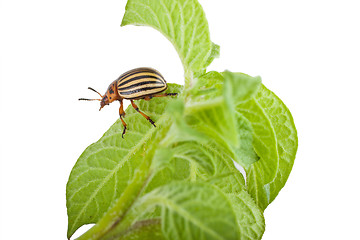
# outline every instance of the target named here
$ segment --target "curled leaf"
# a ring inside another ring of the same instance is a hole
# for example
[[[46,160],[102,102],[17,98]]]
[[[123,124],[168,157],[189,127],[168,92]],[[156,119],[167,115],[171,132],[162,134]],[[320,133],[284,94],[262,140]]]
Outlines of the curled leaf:
[[[170,1],[164,0],[128,0],[125,13],[121,25],[123,26],[131,24],[134,25],[143,25],[152,27],[162,33],[174,46],[178,53],[186,72],[190,71],[194,73],[203,71],[212,61],[216,57],[219,55],[219,46],[211,42],[207,20],[200,4],[195,0],[174,0]]]

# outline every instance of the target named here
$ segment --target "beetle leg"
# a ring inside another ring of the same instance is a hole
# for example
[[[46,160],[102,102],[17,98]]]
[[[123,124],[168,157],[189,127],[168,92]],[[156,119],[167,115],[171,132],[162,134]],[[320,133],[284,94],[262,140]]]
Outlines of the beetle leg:
[[[152,96],[145,96],[143,99],[147,101],[151,100],[152,98]]]
[[[127,127],[127,125],[123,119],[124,116],[125,118],[125,111],[123,109],[123,103],[121,99],[120,103],[120,107],[119,110],[120,120],[121,120],[124,127],[122,135],[122,138],[124,138],[123,135],[125,134]]]
[[[132,101],[134,100],[130,100],[132,105],[134,109],[138,112],[144,117],[155,127],[156,127],[156,126],[153,120],[148,116],[139,110],[138,106]]]
[[[175,96],[179,93],[165,93],[161,94],[153,95],[145,96],[143,99],[148,101],[152,99],[154,97],[162,97],[171,96]]]

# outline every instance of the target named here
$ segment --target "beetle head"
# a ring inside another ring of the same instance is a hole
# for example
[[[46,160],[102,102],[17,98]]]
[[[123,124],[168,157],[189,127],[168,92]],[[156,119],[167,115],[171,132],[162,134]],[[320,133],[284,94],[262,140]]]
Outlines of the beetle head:
[[[104,95],[102,95],[91,87],[89,87],[87,88],[97,93],[102,98],[100,99],[95,99],[79,98],[79,100],[93,101],[95,100],[100,101],[100,107],[99,111],[106,105],[108,105],[114,101],[117,100],[122,100],[122,99],[118,93],[117,88],[117,82],[115,79],[115,81],[111,83],[106,92]]]
[[[119,95],[116,88],[117,86],[116,81],[114,81],[114,82],[110,84],[106,92],[103,96],[100,105],[101,105],[99,110],[101,110],[105,105],[109,105],[111,103],[116,100],[120,100]]]
[[[99,112],[105,105],[109,105],[109,99],[106,94],[105,94],[100,103],[100,107]]]

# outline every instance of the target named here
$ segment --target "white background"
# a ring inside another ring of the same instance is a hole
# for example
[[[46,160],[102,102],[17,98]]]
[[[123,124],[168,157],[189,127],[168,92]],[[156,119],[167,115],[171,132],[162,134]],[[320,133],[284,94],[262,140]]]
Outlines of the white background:
[[[169,82],[183,83],[183,75],[181,63],[173,47],[161,34],[150,28],[142,27],[120,27],[125,5],[125,0],[103,1],[90,1],[2,0],[1,7],[1,191],[0,233],[1,239],[66,239],[67,220],[65,194],[66,183],[72,166],[85,148],[100,137],[118,117],[118,104],[107,106],[99,113],[99,102],[78,102],[79,97],[98,97],[87,89],[88,85],[103,93],[110,82],[129,69],[141,66],[149,66],[158,69]],[[277,198],[265,211],[266,229],[263,240],[314,239],[359,239],[360,215],[359,205],[360,137],[359,123],[360,39],[360,18],[358,1],[342,0],[335,1],[245,0],[203,1],[202,4],[208,19],[212,40],[221,46],[221,57],[213,62],[209,69],[239,71],[252,75],[260,75],[265,85],[273,91],[286,103],[294,117],[299,137],[299,148],[293,170],[286,185]]]

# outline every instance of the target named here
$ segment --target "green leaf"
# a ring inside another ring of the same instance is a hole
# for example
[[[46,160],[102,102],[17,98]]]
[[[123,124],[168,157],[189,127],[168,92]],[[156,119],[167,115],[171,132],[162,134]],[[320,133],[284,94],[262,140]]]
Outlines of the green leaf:
[[[263,178],[264,183],[271,182],[275,177],[278,166],[278,154],[277,149],[275,132],[269,118],[259,103],[256,98],[254,98],[246,102],[237,106],[237,111],[247,118],[247,120],[251,123],[253,131],[253,145],[255,150],[257,154],[262,160],[257,162],[248,169],[247,169],[251,176],[255,175],[254,168],[260,168],[264,170],[256,179]],[[247,178],[251,181],[253,179]]]
[[[175,159],[180,159],[187,160],[191,166],[190,173],[190,180],[194,180],[194,174],[196,174],[196,169],[200,169],[203,171],[207,172],[209,174],[213,174],[215,170],[215,168],[212,157],[205,147],[203,145],[196,142],[187,142],[177,145],[173,148],[174,154]]]
[[[219,57],[220,55],[220,46],[214,43],[212,43],[212,46],[210,55],[205,63],[205,66],[207,66],[211,64],[214,59]]]
[[[166,137],[160,142],[165,146],[170,146],[171,144],[188,141],[196,141],[200,143],[205,144],[209,139],[204,135],[190,127],[186,122],[184,118],[184,102],[179,99],[168,104],[166,113],[171,117],[174,123],[169,131]]]
[[[152,169],[156,169],[157,172],[163,168],[167,168],[165,167],[169,166],[171,158],[173,157],[173,152],[171,149],[161,146],[159,146],[156,150],[153,158],[152,165]]]
[[[265,230],[265,223],[263,213],[257,205],[249,194],[245,191],[242,191],[238,193],[230,193],[226,195],[230,201],[236,215],[237,223],[239,227],[240,231],[240,239],[245,240],[252,240],[261,239],[262,236]]]
[[[174,147],[176,153],[175,153],[171,162],[173,166],[173,171],[165,171],[165,169],[158,172],[147,187],[146,192],[149,192],[160,186],[164,185],[172,181],[177,181],[182,180],[194,182],[197,181],[210,183],[218,187],[226,193],[240,192],[245,189],[245,181],[241,173],[236,168],[231,157],[219,149],[213,144],[201,145],[195,142],[187,142]],[[156,209],[145,214],[145,211],[142,206],[138,204],[138,209],[134,208],[131,209],[127,217],[126,221],[133,222],[137,219],[148,219],[161,216],[160,211],[156,211]],[[209,168],[206,167],[208,162]]]
[[[137,204],[150,209],[156,205],[161,207],[162,230],[167,239],[178,240],[194,240],[225,239],[223,240],[238,239],[239,233],[235,215],[231,206],[228,200],[224,194],[216,188],[210,185],[202,183],[175,182],[163,186],[156,189],[142,197]]]
[[[147,186],[145,190],[145,192],[150,192],[150,191],[171,181],[185,180],[190,179],[191,172],[190,169],[189,162],[186,160],[179,158],[177,158],[175,153],[173,152],[172,151],[173,157],[170,162],[171,163],[166,164],[165,168],[161,167],[161,169],[156,169],[156,171],[150,182]]]
[[[191,89],[192,99],[195,101],[204,101],[209,99],[213,99],[217,97],[224,96],[229,101],[236,102],[234,103],[238,104],[247,100],[254,96],[258,90],[261,84],[261,77],[252,77],[248,75],[243,73],[226,71],[221,73],[214,71],[210,71],[198,77],[196,80],[195,86]]]
[[[216,186],[220,189],[225,193],[231,193],[240,192],[246,189],[244,177],[235,166],[233,161],[232,156],[218,148],[215,144],[209,145],[204,147],[207,151],[210,157],[211,157],[211,161],[214,165],[214,173],[212,174],[209,172],[202,171],[202,169],[197,169],[199,170],[193,174],[197,175],[198,180],[210,183],[215,186]]]
[[[252,145],[252,128],[250,122],[239,113],[234,110],[237,103],[248,100],[255,94],[259,87],[261,80],[259,77],[254,78],[241,73],[236,73],[226,72],[222,74],[215,72],[210,72],[201,76],[197,79],[196,84],[190,92],[195,93],[185,111],[188,118],[187,123],[198,131],[206,135],[211,139],[216,142],[226,150],[232,153],[235,161],[244,167],[248,167],[253,163],[258,160],[257,156]],[[196,91],[206,93],[202,95],[196,93]]]
[[[237,110],[241,112],[246,117],[251,121],[254,131],[254,146],[257,153],[260,157],[260,160],[251,166],[247,171],[247,180],[248,190],[259,206],[264,210],[275,198],[286,182],[291,171],[294,161],[298,145],[297,134],[293,119],[290,112],[283,102],[273,93],[264,86],[262,86],[253,100],[247,102],[238,106]]]
[[[224,185],[223,187],[235,188],[239,191],[245,189],[245,181],[241,173],[236,168],[233,163],[232,156],[227,153],[214,142],[209,142],[205,144],[202,144],[195,141],[187,141],[176,144],[170,148],[173,154],[172,160],[170,161],[172,169],[167,168],[157,173],[148,186],[146,192],[174,180],[201,181],[208,181],[214,184]]]
[[[195,79],[195,83],[191,90],[190,91],[192,101],[197,102],[205,101],[211,99],[222,96],[223,92],[223,88],[224,78],[222,74],[218,72],[214,71],[210,71],[196,78]]]
[[[240,231],[240,235],[239,239],[247,239],[251,240],[260,239],[264,232],[265,228],[264,218],[261,210],[246,190],[242,174],[236,168],[231,158],[222,153],[217,152],[214,147],[210,147],[209,152],[213,158],[216,172],[212,175],[202,172],[199,176],[202,180],[212,184],[220,189],[224,193],[225,193],[234,210]]]
[[[223,74],[225,80],[224,84],[225,92],[225,97],[230,97],[230,96],[234,98],[233,101],[237,104],[239,103],[247,100],[254,96],[257,92],[261,84],[261,78],[257,76],[258,77],[252,77],[246,74],[242,73],[238,73],[226,71]]]
[[[230,157],[221,152],[217,152],[213,146],[207,146],[208,156],[211,157],[215,165],[215,172],[212,174],[206,171],[200,169],[192,168],[191,171],[192,171],[191,175],[196,175],[196,178],[192,178],[192,181],[197,181],[210,183],[214,186],[217,186],[222,192],[226,193],[227,198],[230,202],[236,216],[236,221],[240,230],[240,235],[239,239],[250,239],[248,240],[260,239],[265,229],[264,219],[262,212],[250,196],[245,189],[243,175],[236,169]],[[145,213],[146,204],[138,203],[137,209],[133,208],[131,214],[138,217]],[[160,217],[161,213],[155,215],[155,217]],[[158,229],[156,234],[159,234]],[[137,225],[138,221],[134,224]]]
[[[197,72],[202,71],[211,63],[213,59],[219,55],[219,46],[211,42],[209,32],[207,20],[200,4],[195,0],[128,0],[125,13],[121,25],[124,26],[129,24],[150,26],[162,33],[174,46],[177,51],[186,71]]]
[[[162,125],[163,120],[162,115],[165,109],[166,104],[172,99],[171,98],[155,98],[151,101],[144,101],[140,100],[138,104],[139,108],[150,116],[157,123],[158,127],[154,128],[151,124],[131,107],[127,108],[125,121],[128,123],[128,130],[123,140],[122,136],[122,125],[119,120],[95,143],[89,146],[81,155],[72,170],[68,181],[66,193],[67,199],[68,221],[68,238],[81,226],[90,223],[96,223],[103,215],[114,203],[119,197],[129,182],[134,177],[134,172],[143,159],[144,149],[143,145],[151,139],[153,135]],[[182,87],[174,84],[169,84],[168,92],[181,92]]]

